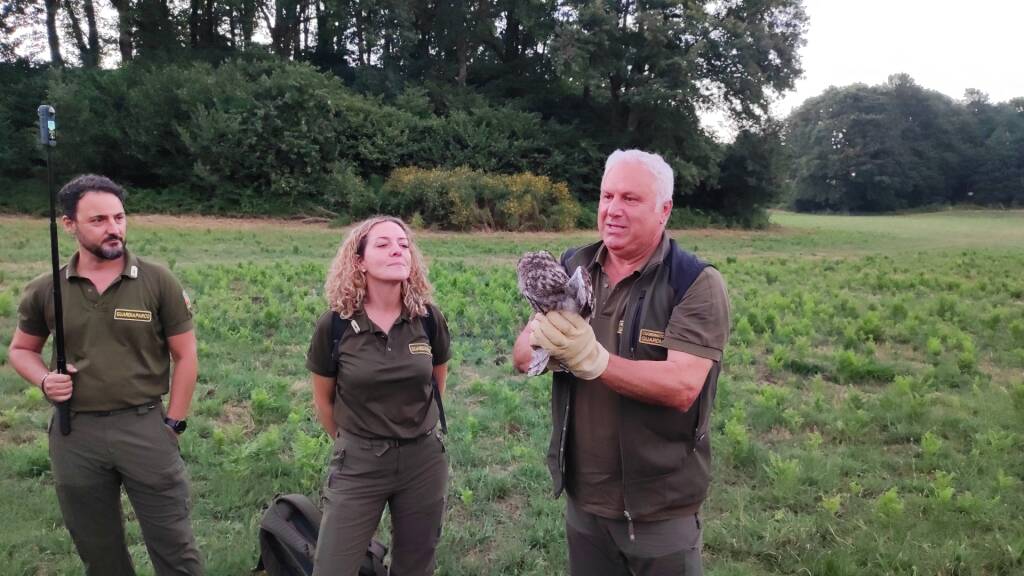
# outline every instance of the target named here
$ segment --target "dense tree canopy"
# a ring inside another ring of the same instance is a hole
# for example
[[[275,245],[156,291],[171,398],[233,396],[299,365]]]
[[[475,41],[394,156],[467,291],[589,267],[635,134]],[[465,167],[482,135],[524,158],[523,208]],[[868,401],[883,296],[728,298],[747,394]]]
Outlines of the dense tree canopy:
[[[860,84],[831,89],[799,106],[788,119],[787,143],[792,161],[790,172],[795,193],[794,204],[798,209],[866,212],[896,210],[931,205],[965,202],[1007,206],[1024,203],[1024,101],[1019,99],[1003,104],[991,104],[983,93],[970,89],[961,102],[918,86],[908,75],[896,73],[883,85],[871,86]]]
[[[24,32],[0,44],[0,58],[10,62],[17,51],[50,54],[46,88],[68,130],[66,142],[76,150],[73,165],[106,172],[153,189],[187,186],[208,195],[251,186],[274,201],[310,196],[310,190],[337,185],[336,171],[372,181],[401,166],[466,167],[498,173],[533,172],[566,182],[577,198],[594,199],[604,157],[615,148],[640,147],[662,153],[677,171],[677,205],[705,204],[718,179],[722,161],[734,152],[700,127],[699,110],[722,109],[753,134],[766,124],[771,99],[789,88],[801,72],[798,55],[807,24],[801,0],[190,0],[14,0],[0,18],[0,28],[16,26]],[[0,172],[15,177],[29,168],[5,157]],[[5,108],[0,119],[28,132],[30,126]],[[38,90],[39,83],[28,83],[22,75],[22,96]]]

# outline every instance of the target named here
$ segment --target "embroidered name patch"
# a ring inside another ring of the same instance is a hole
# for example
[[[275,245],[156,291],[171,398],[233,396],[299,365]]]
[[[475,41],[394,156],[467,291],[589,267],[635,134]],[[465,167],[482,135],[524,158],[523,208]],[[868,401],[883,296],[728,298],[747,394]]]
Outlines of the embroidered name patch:
[[[409,346],[409,350],[411,354],[418,354],[431,355],[431,345],[424,343],[410,343]]]
[[[645,329],[641,329],[639,337],[639,342],[643,344],[662,346],[666,333],[657,331]]]
[[[152,312],[142,310],[120,309],[114,309],[114,318],[118,320],[145,322],[152,322]]]

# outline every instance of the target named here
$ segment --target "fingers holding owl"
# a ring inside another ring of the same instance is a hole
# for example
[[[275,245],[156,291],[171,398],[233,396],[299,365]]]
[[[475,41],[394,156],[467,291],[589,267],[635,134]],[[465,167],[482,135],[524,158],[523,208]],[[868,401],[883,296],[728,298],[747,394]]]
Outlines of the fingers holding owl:
[[[609,353],[597,340],[593,330],[589,323],[575,312],[557,310],[542,314],[537,314],[531,322],[532,331],[530,338],[530,345],[544,348],[578,378],[585,380],[597,379],[607,368],[609,360]]]

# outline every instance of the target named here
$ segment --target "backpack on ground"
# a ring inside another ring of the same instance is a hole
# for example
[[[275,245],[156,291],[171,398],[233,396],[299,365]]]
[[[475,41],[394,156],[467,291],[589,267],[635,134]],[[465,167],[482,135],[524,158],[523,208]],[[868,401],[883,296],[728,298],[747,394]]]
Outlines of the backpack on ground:
[[[264,513],[260,523],[259,539],[260,557],[254,572],[264,571],[270,576],[310,576],[313,572],[316,545],[322,516],[321,512],[306,496],[298,494],[277,495]],[[382,562],[388,549],[376,539],[371,539],[364,562],[359,571],[359,576],[387,576],[388,571]]]

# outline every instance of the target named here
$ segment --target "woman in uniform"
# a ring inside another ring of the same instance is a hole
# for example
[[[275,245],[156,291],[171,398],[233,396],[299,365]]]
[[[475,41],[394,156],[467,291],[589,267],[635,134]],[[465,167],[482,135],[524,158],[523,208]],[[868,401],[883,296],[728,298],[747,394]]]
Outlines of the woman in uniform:
[[[325,289],[330,308],[317,322],[306,361],[312,376],[316,413],[326,432],[336,439],[324,489],[324,511],[315,559],[314,575],[355,576],[387,503],[392,520],[391,575],[399,576],[432,574],[446,504],[448,464],[439,423],[439,394],[444,391],[451,341],[444,317],[431,300],[431,290],[422,256],[413,244],[408,226],[398,218],[378,216],[357,224],[340,247],[328,274]]]

